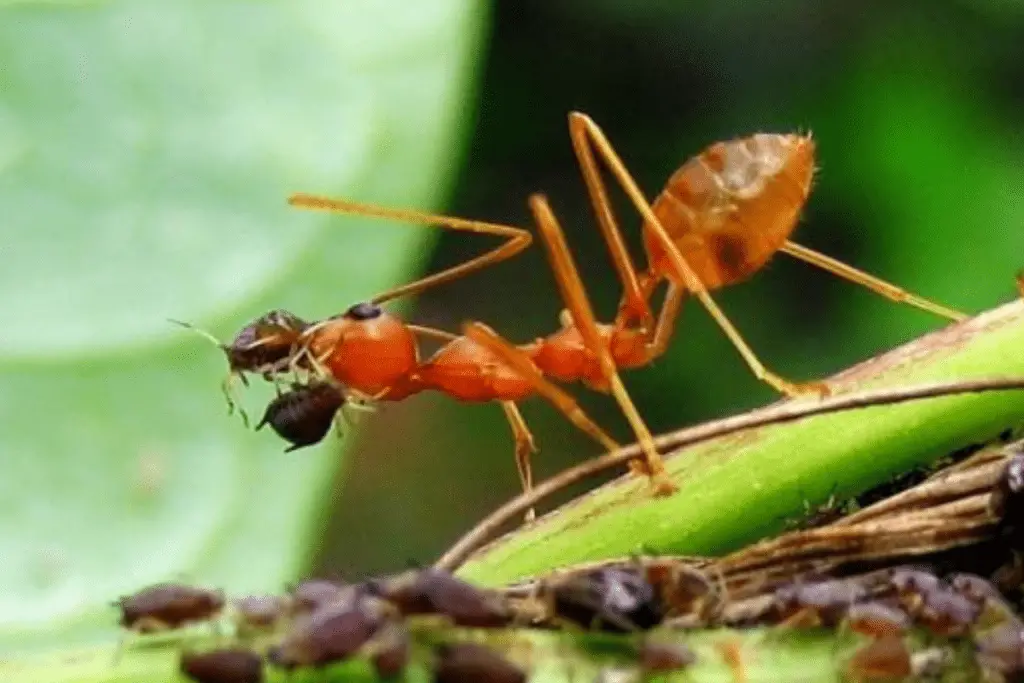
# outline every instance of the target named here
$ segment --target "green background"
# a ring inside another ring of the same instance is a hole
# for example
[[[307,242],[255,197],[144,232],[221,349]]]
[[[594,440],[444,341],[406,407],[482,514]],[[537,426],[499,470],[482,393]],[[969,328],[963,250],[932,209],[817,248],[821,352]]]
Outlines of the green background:
[[[496,406],[459,404],[439,395],[381,407],[343,440],[285,456],[273,434],[249,432],[226,413],[217,386],[225,367],[217,350],[165,321],[185,318],[226,339],[248,320],[278,305],[310,318],[327,316],[390,286],[480,252],[485,239],[289,211],[284,196],[299,189],[529,226],[524,196],[543,189],[563,220],[600,314],[610,316],[620,292],[587,206],[566,133],[566,112],[582,109],[602,125],[650,196],[679,164],[711,142],[760,131],[814,131],[821,171],[796,239],[963,311],[980,311],[1012,296],[1012,275],[1024,265],[1024,3],[1014,2],[591,2],[432,0],[401,6],[383,2],[0,2],[0,313],[0,648],[46,644],[52,637],[110,637],[108,600],[152,581],[181,577],[242,590],[272,590],[300,573],[338,573],[348,577],[432,560],[458,533],[517,489],[507,428]],[[772,368],[796,380],[820,377],[940,324],[926,315],[891,303],[781,257],[750,282],[720,295],[722,305]],[[772,400],[702,313],[689,307],[667,356],[626,380],[655,432]],[[561,305],[539,248],[509,263],[422,297],[407,310],[416,321],[454,330],[464,318],[483,319],[515,341],[553,331]],[[597,451],[540,401],[523,408],[541,447],[536,470],[545,475]],[[580,390],[585,407],[624,440],[629,434],[609,399]],[[258,414],[270,393],[262,386],[245,394],[247,409]],[[639,222],[623,210],[635,245]]]

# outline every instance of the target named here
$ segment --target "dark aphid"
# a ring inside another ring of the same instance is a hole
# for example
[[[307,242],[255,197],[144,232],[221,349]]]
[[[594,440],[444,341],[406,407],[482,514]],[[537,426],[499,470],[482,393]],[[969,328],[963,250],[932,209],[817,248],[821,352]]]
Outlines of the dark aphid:
[[[790,626],[806,627],[835,626],[843,619],[851,606],[867,597],[867,592],[864,587],[849,581],[830,580],[817,582],[779,587],[774,596],[775,609],[779,620]]]
[[[1024,625],[1014,618],[979,635],[975,636],[975,642],[979,664],[985,668],[1004,674],[1011,674],[1024,672]]]
[[[351,603],[356,595],[353,587],[326,579],[308,579],[297,584],[290,590],[291,606],[293,615],[308,614],[323,606],[334,603],[347,602]]]
[[[415,570],[390,578],[374,582],[372,589],[374,593],[394,604],[403,615],[423,614],[438,614],[450,618],[456,625],[470,627],[497,627],[507,625],[511,618],[511,612],[500,596],[467,583],[442,570],[430,568],[421,570]]]
[[[254,595],[241,598],[233,601],[236,622],[240,632],[248,633],[271,630],[275,627],[288,615],[291,605],[291,600],[285,596],[273,595]]]
[[[912,621],[906,612],[896,607],[877,602],[862,602],[850,606],[846,614],[846,622],[853,631],[875,638],[890,636],[901,636],[911,627]]]
[[[337,386],[325,381],[314,381],[308,384],[296,384],[288,391],[278,396],[270,402],[263,417],[257,426],[257,430],[268,424],[282,438],[292,444],[284,452],[289,452],[318,443],[326,436],[334,422],[336,414],[345,402],[344,394]]]
[[[647,580],[640,567],[635,569],[605,568],[555,581],[546,586],[556,616],[587,627],[615,631],[630,631],[650,628],[660,623],[664,616],[664,607],[653,586]]]
[[[942,585],[941,580],[932,573],[925,570],[913,567],[898,567],[891,570],[889,574],[889,584],[900,594],[911,593],[922,595]]]
[[[286,369],[299,344],[302,333],[311,325],[307,322],[284,309],[275,309],[256,319],[240,331],[229,345],[222,346],[227,356],[231,372],[238,374],[249,372],[256,374],[272,374]]]
[[[471,643],[453,643],[438,646],[436,650],[437,659],[434,670],[434,683],[525,683],[527,677],[524,671],[487,647]]]
[[[933,591],[938,590],[943,586],[942,581],[932,573],[924,570],[912,567],[898,567],[890,571],[888,584],[895,593],[900,604],[912,617],[916,617],[923,605],[926,595]]]
[[[244,649],[221,649],[201,653],[185,652],[181,656],[180,670],[188,678],[199,683],[263,683],[263,662],[258,654]]]
[[[387,623],[388,612],[380,601],[366,596],[361,596],[354,600],[323,605],[298,621],[277,646],[271,648],[268,657],[273,665],[289,670],[299,667],[316,667],[347,659],[361,650]]]
[[[957,636],[965,634],[974,624],[981,613],[981,607],[964,596],[949,589],[939,587],[925,594],[919,613],[914,617],[935,634],[942,636]]]
[[[689,648],[682,644],[661,643],[649,641],[644,641],[638,648],[638,664],[642,671],[650,674],[667,673],[683,669],[693,664],[696,660],[696,656]]]
[[[990,598],[1001,599],[1002,597],[997,588],[988,580],[978,575],[967,573],[956,573],[946,577],[948,582],[954,591],[980,605]]]
[[[411,654],[411,644],[408,631],[403,626],[396,624],[385,627],[382,633],[376,637],[370,647],[370,657],[372,665],[380,678],[398,677],[405,669],[409,662]]]
[[[983,577],[967,573],[957,573],[947,577],[952,589],[978,606],[982,610],[975,624],[975,628],[991,626],[1016,618],[1014,609],[1003,596],[995,585]]]
[[[261,316],[243,328],[229,344],[224,344],[211,334],[188,323],[175,320],[171,321],[198,333],[222,349],[228,359],[229,371],[221,386],[230,411],[235,411],[236,403],[233,386],[236,377],[244,384],[248,384],[246,373],[258,374],[268,379],[278,373],[288,370],[293,364],[298,368],[307,368],[308,363],[301,363],[300,352],[303,332],[311,325],[284,309],[275,309]],[[246,412],[239,410],[244,422],[248,424]]]
[[[174,629],[190,623],[209,620],[217,616],[224,606],[224,595],[219,591],[178,584],[164,583],[146,588],[132,595],[120,598],[118,604],[122,612],[121,626],[142,633]]]
[[[847,670],[850,680],[863,681],[901,679],[910,676],[914,670],[910,652],[902,638],[895,636],[886,636],[871,641],[857,650],[847,664]]]

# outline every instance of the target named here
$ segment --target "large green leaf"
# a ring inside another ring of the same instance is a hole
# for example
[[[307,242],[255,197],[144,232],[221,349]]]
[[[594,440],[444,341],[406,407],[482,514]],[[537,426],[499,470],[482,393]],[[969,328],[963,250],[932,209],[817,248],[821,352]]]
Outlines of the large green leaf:
[[[431,0],[402,7],[369,0],[338,2],[147,1],[8,5],[0,8],[0,199],[3,210],[3,332],[0,353],[0,643],[32,644],[111,623],[110,599],[149,582],[181,575],[240,591],[276,588],[302,565],[338,458],[331,445],[285,457],[272,433],[253,434],[227,416],[216,385],[226,368],[218,350],[165,321],[169,317],[194,321],[227,338],[245,321],[280,305],[312,318],[336,312],[409,274],[421,258],[429,232],[327,218],[288,210],[283,199],[292,190],[320,191],[401,205],[428,206],[443,196],[452,169],[482,18],[481,5],[453,0]],[[255,411],[262,393],[246,401]]]

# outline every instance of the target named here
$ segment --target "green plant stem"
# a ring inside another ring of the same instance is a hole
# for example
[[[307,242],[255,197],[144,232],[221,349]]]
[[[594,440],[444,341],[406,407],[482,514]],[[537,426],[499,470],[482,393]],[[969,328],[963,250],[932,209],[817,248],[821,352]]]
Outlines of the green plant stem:
[[[669,497],[653,498],[641,477],[626,476],[598,489],[478,551],[461,570],[462,576],[482,583],[495,585],[548,571],[559,566],[643,552],[715,555],[733,550],[781,528],[787,519],[801,515],[807,504],[825,500],[831,495],[850,496],[883,482],[894,475],[973,443],[983,442],[1024,421],[1024,392],[995,392],[956,396],[826,415],[790,424],[760,427],[679,450],[667,457],[667,467],[681,491]],[[1024,376],[1024,303],[1018,301],[939,331],[852,368],[828,381],[839,391],[891,388],[926,382]]]
[[[713,683],[795,681],[838,682],[844,680],[842,673],[850,656],[865,640],[852,634],[819,630],[753,629],[744,631],[661,632],[654,636],[659,643],[685,644],[696,656],[696,662],[684,671],[665,676],[662,680]],[[463,632],[434,627],[416,633],[413,660],[403,679],[408,683],[431,681],[429,644],[468,638],[491,647],[530,673],[530,683],[566,683],[596,680],[602,668],[635,669],[637,637],[594,633],[502,630]],[[183,642],[167,642],[128,647],[115,661],[113,646],[53,653],[33,658],[0,661],[0,679],[14,683],[186,683],[187,679],[176,672]],[[322,683],[378,680],[364,660],[355,660],[321,670],[299,670],[291,674],[278,670],[268,670],[267,683]],[[949,671],[974,672],[970,643],[951,644],[955,659],[949,666]],[[199,649],[217,646],[209,636],[188,639],[186,646]],[[726,661],[726,651],[737,655],[732,666]],[[923,638],[913,635],[908,642],[919,644]],[[944,645],[933,638],[929,646]],[[742,679],[737,676],[736,665],[742,670]]]

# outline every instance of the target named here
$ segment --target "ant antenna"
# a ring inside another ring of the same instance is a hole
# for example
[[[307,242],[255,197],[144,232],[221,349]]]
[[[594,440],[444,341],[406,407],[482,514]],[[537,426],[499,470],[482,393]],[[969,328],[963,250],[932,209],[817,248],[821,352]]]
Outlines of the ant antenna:
[[[174,319],[168,318],[167,321],[194,332],[206,339],[222,350],[227,350],[227,346],[213,335],[209,332],[190,323]]]
[[[227,404],[229,417],[237,410],[246,429],[251,425],[245,409],[241,407],[236,395],[234,381],[236,376],[241,380],[243,384],[248,385],[248,380],[240,373],[230,368],[228,373],[221,383],[221,389]],[[227,354],[230,362],[230,348],[209,332],[190,323],[175,319],[167,318],[168,322],[175,324],[193,332],[208,340]]]

